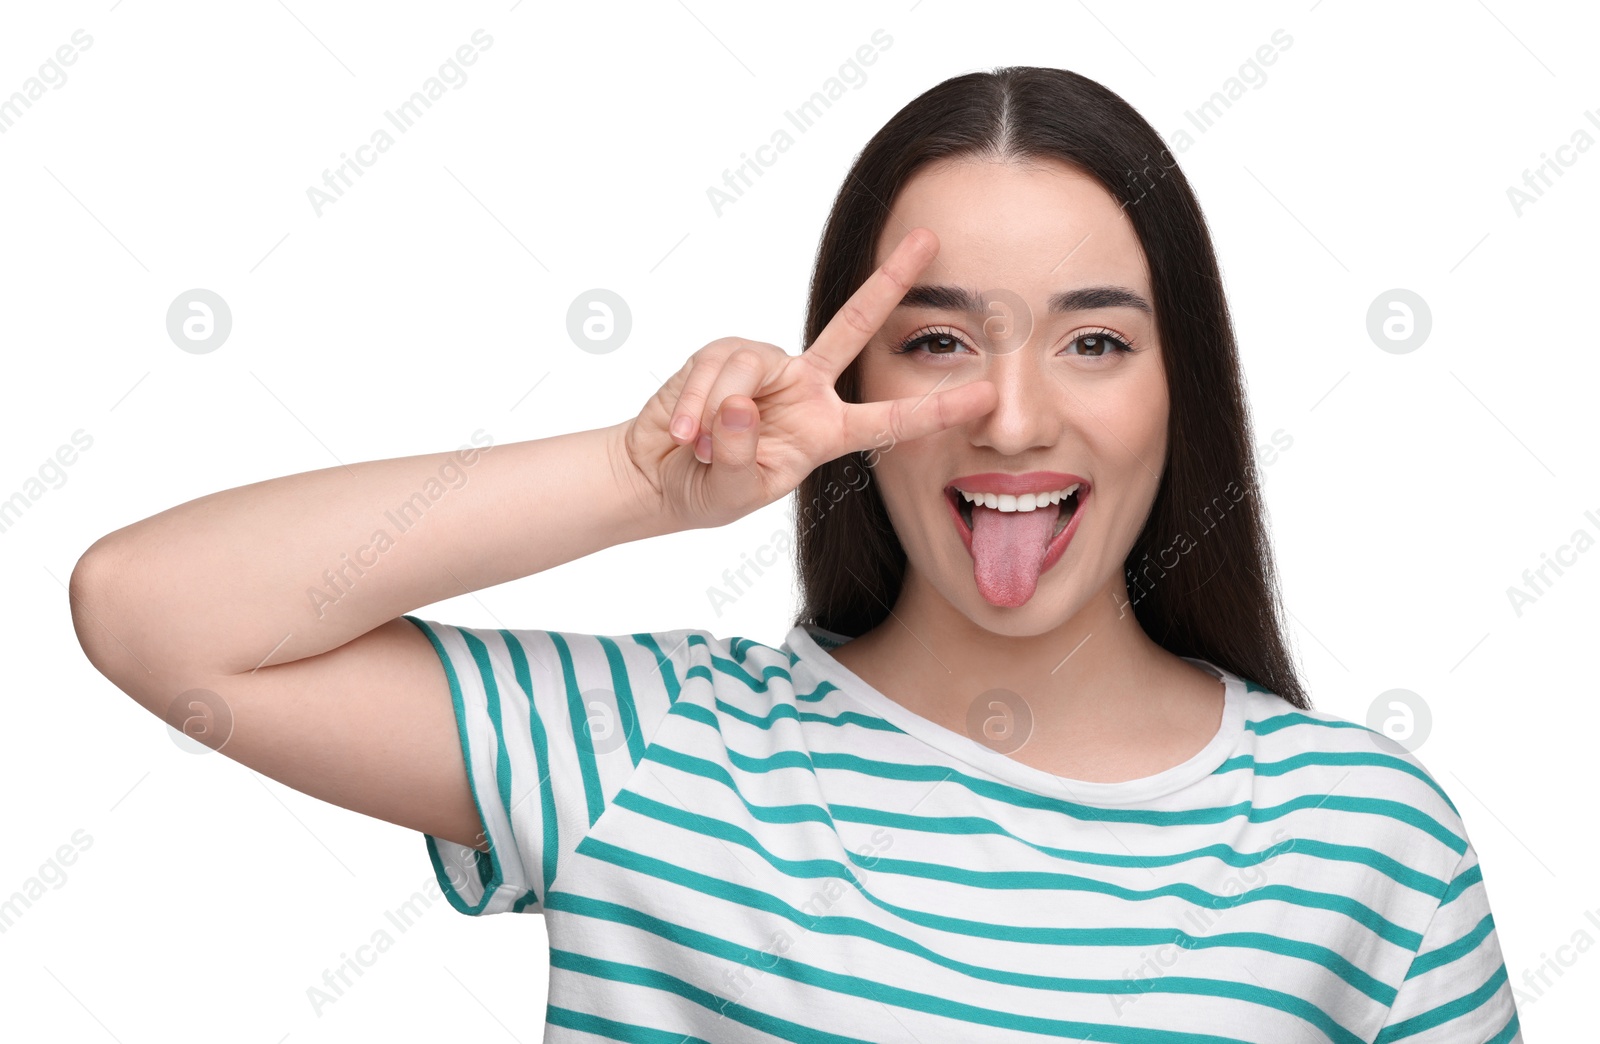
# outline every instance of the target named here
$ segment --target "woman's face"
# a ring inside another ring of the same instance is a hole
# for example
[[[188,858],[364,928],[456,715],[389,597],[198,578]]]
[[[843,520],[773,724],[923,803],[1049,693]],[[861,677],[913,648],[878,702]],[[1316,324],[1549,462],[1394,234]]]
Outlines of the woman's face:
[[[1098,600],[1119,614],[1127,599],[1122,565],[1153,503],[1165,461],[1169,403],[1146,264],[1138,238],[1120,206],[1098,183],[1056,160],[1031,161],[1027,166],[968,158],[926,166],[902,188],[876,247],[878,265],[912,227],[928,227],[939,237],[940,251],[915,281],[915,287],[856,360],[863,401],[922,396],[966,382],[989,380],[998,392],[994,410],[969,423],[867,453],[882,496],[908,558],[905,594],[923,598],[932,590],[973,621],[991,631],[1021,636],[1052,630]],[[1076,497],[1029,511],[1004,510],[1008,477],[1015,493],[1059,491],[1083,480]],[[966,503],[951,485],[971,493],[993,491],[1000,509]]]

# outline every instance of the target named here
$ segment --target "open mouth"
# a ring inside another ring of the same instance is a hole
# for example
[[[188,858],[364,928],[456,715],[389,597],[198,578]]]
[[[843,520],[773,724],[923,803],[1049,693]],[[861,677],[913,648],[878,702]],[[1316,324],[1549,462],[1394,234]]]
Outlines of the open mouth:
[[[1018,476],[991,473],[966,477],[974,485],[1015,489],[1061,482],[1053,491],[1012,494],[966,491],[954,483],[943,489],[951,519],[973,563],[973,580],[981,596],[995,607],[1015,608],[1026,604],[1033,596],[1042,577],[1062,559],[1084,517],[1091,485],[1080,477],[1051,471]]]
[[[1085,483],[1077,483],[1077,488],[1054,503],[1041,505],[1034,496],[1034,503],[1029,507],[1013,506],[1011,510],[1056,511],[1057,517],[1046,544],[1053,543],[1062,534],[1075,516],[1088,488]],[[947,486],[943,492],[961,522],[962,536],[970,544],[975,504],[954,486]],[[995,501],[995,505],[984,505],[1002,511],[1008,510],[1007,503],[994,494],[986,494],[986,499]],[[1016,501],[1021,498],[1007,498],[1008,501]]]

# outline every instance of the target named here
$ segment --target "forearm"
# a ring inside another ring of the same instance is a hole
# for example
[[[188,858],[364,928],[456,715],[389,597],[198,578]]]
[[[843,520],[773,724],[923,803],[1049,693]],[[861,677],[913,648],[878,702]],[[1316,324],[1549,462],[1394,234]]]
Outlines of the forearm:
[[[359,463],[277,478],[200,497],[111,533],[88,551],[73,576],[74,614],[80,637],[101,671],[164,668],[181,674],[236,673],[325,653],[399,615],[437,601],[532,574],[611,546],[671,530],[655,492],[636,477],[621,443],[624,424],[518,443]]]

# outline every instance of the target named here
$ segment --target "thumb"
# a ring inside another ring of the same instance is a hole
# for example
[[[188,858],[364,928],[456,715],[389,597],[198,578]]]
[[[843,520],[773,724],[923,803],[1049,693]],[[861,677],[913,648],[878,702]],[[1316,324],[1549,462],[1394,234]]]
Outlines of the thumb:
[[[722,401],[713,419],[711,435],[711,482],[720,495],[733,495],[738,499],[746,499],[760,484],[755,468],[756,450],[759,438],[760,419],[756,404],[746,395],[728,395]]]

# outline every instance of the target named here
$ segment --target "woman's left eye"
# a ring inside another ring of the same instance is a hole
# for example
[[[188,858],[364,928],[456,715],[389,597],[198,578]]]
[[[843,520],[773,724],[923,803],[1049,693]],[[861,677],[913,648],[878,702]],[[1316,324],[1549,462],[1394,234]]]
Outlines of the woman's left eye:
[[[1132,347],[1120,337],[1106,330],[1097,330],[1079,334],[1069,342],[1068,347],[1075,345],[1082,345],[1083,350],[1076,353],[1088,357],[1096,357],[1133,351]]]

